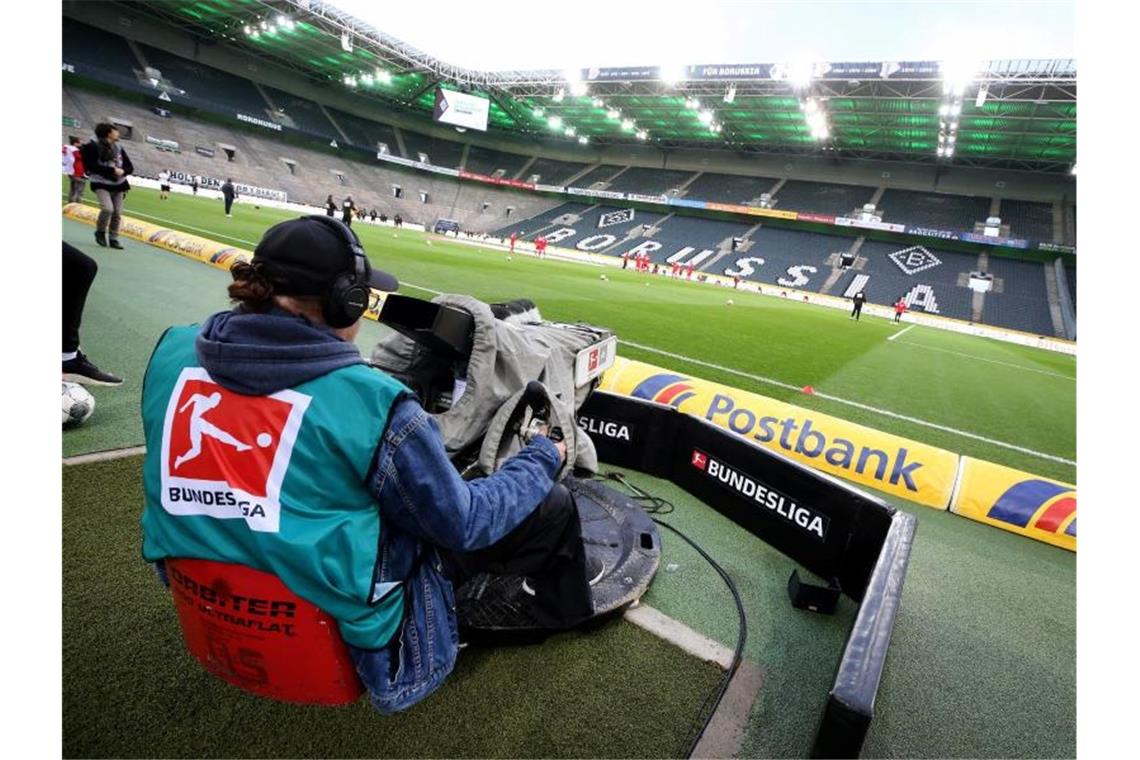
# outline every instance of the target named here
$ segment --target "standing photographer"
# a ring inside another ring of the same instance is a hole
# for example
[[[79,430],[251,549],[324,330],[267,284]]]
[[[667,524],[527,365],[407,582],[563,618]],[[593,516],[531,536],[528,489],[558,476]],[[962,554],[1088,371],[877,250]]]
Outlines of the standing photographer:
[[[97,221],[95,239],[100,246],[122,249],[118,236],[124,198],[130,187],[126,177],[133,173],[133,166],[125,151],[119,144],[120,131],[112,124],[104,122],[95,126],[95,138],[82,146],[79,151],[90,180],[90,186],[99,201],[101,209]]]

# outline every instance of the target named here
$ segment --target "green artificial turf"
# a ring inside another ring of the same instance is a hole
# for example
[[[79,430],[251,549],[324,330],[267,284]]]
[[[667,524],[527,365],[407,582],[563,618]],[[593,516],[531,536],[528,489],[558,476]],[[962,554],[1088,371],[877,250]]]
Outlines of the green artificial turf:
[[[536,646],[465,650],[455,672],[435,694],[410,711],[388,718],[375,713],[364,698],[345,709],[285,705],[250,696],[206,674],[185,651],[169,594],[140,556],[141,456],[63,469],[63,756],[68,757],[664,757],[679,755],[696,730],[698,712],[723,675],[721,670],[620,619],[591,632],[562,634]]]

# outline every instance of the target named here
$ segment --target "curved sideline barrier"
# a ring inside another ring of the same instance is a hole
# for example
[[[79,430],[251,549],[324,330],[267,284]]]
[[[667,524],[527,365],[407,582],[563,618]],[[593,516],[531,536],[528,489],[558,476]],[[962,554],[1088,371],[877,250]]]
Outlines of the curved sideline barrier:
[[[1076,492],[1073,486],[989,462],[968,457],[762,396],[618,356],[613,366],[601,378],[600,390],[660,403],[701,418],[810,467],[935,509],[947,509],[959,515],[1076,552]],[[589,432],[603,435],[607,421],[600,418]]]
[[[857,757],[874,714],[875,699],[885,664],[917,523],[913,515],[897,510],[884,501],[698,417],[661,403],[597,390],[580,410],[579,424],[591,433],[600,461],[668,479],[816,575],[859,604],[814,741],[813,756]]]
[[[1075,486],[1034,475],[982,460],[962,457],[955,495],[950,508],[955,514],[1075,552],[1077,540],[1077,498]]]
[[[602,378],[599,389],[660,403],[706,420],[812,468],[933,508],[944,509],[949,505],[958,466],[957,454],[753,393],[677,373],[645,363],[619,357]]]
[[[124,215],[119,230],[120,234],[221,269],[227,270],[240,261],[252,260],[253,252],[242,248],[227,246],[207,238],[141,221]],[[79,203],[68,203],[63,208],[63,214],[69,218],[95,226],[99,209]],[[365,317],[377,321],[385,296],[383,292],[372,290]]]

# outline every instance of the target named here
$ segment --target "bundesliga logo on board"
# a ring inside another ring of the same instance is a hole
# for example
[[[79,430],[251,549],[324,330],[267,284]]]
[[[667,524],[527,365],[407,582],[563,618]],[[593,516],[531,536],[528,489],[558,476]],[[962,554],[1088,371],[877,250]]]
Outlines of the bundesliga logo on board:
[[[172,394],[164,422],[161,470],[161,505],[169,514],[182,516],[201,515],[222,519],[244,519],[252,531],[278,532],[280,519],[280,491],[300,425],[311,397],[289,390],[262,397],[235,394],[214,382],[203,368],[186,368],[182,372]]]

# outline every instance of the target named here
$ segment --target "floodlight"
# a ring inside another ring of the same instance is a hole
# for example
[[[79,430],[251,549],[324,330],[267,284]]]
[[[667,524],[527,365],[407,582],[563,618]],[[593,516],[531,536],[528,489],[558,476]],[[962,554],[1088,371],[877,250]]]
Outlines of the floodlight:
[[[1074,164],[1071,169],[1070,173],[1075,176],[1077,173],[1077,164],[1074,163]]]
[[[950,115],[957,116],[961,111],[961,103],[956,103],[950,107]]]
[[[811,83],[813,77],[814,65],[812,62],[795,62],[786,64],[786,78],[791,85],[796,89],[806,89]]]
[[[808,114],[815,114],[818,110],[819,107],[817,102],[813,99],[809,99],[804,103],[804,108]]]
[[[243,30],[246,35],[251,35],[252,31],[251,27],[247,24],[248,25],[244,25]]]
[[[378,67],[375,72],[375,76],[378,82],[384,84],[390,84],[392,80],[392,76],[390,72]]]
[[[357,87],[357,80],[355,76],[348,76],[345,81],[349,87]]]
[[[736,94],[736,84],[729,84],[727,88],[726,92],[723,98],[723,101],[730,104],[734,102]]]
[[[551,128],[556,129],[561,129],[562,125],[562,121],[561,117],[555,115],[548,118],[548,124]]]
[[[979,67],[977,61],[967,60],[944,61],[939,64],[944,82],[944,91],[956,95],[962,95],[969,83],[974,79]]]
[[[711,123],[713,118],[713,113],[706,109],[702,109],[698,114],[698,119],[701,123],[706,125]]]
[[[560,88],[554,95],[552,98],[553,102],[559,103],[563,101],[565,96],[565,89]]]
[[[603,100],[600,98],[593,98],[592,105],[597,108],[601,108],[605,105]]]
[[[983,84],[979,89],[975,102],[975,107],[980,108],[984,105],[988,92],[988,84]]]
[[[948,142],[953,145],[956,141],[956,135],[951,134],[948,138]]]
[[[939,109],[939,116],[946,116],[949,112],[949,104],[943,103]]]
[[[570,126],[565,129],[564,134],[568,137],[574,137],[576,133],[575,127]]]
[[[658,78],[663,82],[667,84],[674,84],[687,78],[686,66],[675,64],[666,64],[658,67]]]
[[[261,20],[259,25],[260,25],[261,30],[268,31],[269,27],[268,22],[264,20]]]
[[[638,130],[636,134],[637,139],[643,140],[647,139],[647,132],[644,130]]]
[[[621,128],[626,131],[631,131],[635,125],[632,119],[627,118],[622,120],[621,124]]]
[[[578,137],[578,143],[582,145],[586,145],[588,142],[588,137],[584,135]]]
[[[620,117],[620,109],[613,108],[611,107],[607,112],[607,118],[612,119],[616,119]]]
[[[532,112],[535,117],[542,117],[545,113],[543,108],[539,107],[535,107]]]
[[[940,145],[937,149],[937,155],[940,157],[944,156],[945,152],[943,147],[944,146]]]
[[[685,104],[686,108],[693,110],[698,110],[700,107],[700,102],[698,98],[694,97],[686,98]]]
[[[366,85],[372,85],[373,81],[372,75],[368,73],[362,73],[360,77],[361,82]]]
[[[585,96],[588,92],[588,86],[586,82],[580,81],[575,81],[570,84],[570,91],[573,96]]]

